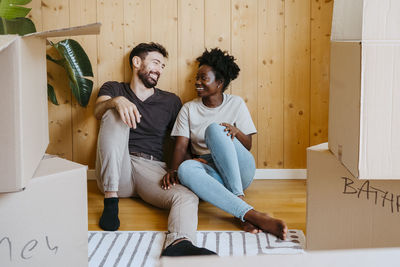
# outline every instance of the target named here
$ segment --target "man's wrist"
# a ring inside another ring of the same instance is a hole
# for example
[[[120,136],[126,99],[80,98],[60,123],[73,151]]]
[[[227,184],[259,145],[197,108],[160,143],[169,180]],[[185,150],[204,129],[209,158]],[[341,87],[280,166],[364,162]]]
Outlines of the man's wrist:
[[[112,97],[114,98],[111,98],[109,104],[111,109],[112,108],[116,108],[117,107],[115,99],[117,97]]]

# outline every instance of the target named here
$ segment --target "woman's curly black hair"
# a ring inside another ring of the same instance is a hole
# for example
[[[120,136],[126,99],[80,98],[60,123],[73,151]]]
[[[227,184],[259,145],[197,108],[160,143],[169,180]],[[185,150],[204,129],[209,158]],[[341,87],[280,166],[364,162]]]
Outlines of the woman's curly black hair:
[[[232,80],[236,79],[239,73],[240,69],[238,65],[234,62],[235,58],[227,53],[229,52],[220,50],[219,48],[214,48],[209,51],[206,49],[201,56],[196,59],[199,63],[199,67],[205,65],[212,67],[215,73],[217,80],[223,80],[223,86],[222,91],[225,91],[228,86]]]

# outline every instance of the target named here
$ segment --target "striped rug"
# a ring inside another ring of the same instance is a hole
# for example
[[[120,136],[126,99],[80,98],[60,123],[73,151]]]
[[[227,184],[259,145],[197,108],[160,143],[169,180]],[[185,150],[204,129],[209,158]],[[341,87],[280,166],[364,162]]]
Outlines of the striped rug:
[[[89,250],[89,266],[132,266],[151,267],[156,266],[162,250],[166,235],[166,232],[145,231],[129,231],[105,232],[91,231],[88,236]],[[204,247],[216,252],[220,256],[231,256],[266,254],[289,254],[304,253],[303,249],[305,244],[305,238],[303,232],[299,230],[289,230],[288,239],[284,241],[280,240],[273,236],[265,233],[251,234],[240,231],[199,231],[197,234],[197,246]]]

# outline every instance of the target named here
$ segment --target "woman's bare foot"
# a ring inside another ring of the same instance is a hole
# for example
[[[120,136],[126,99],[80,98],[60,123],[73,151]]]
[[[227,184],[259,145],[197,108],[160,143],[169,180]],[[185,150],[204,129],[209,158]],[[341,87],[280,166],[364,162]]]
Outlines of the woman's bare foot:
[[[244,231],[247,232],[255,234],[261,232],[263,231],[258,227],[247,221],[243,222],[244,221],[240,221],[241,226]]]
[[[250,210],[245,214],[244,219],[254,225],[258,227],[264,231],[272,234],[285,241],[288,229],[286,225],[286,223],[281,220],[273,218],[267,214],[266,213],[262,213],[254,210]]]
[[[258,227],[247,221],[244,221],[244,222],[239,219],[240,223],[241,226],[244,231],[247,232],[255,234],[263,231]],[[243,195],[239,195],[238,197],[243,200],[244,200],[244,196]]]

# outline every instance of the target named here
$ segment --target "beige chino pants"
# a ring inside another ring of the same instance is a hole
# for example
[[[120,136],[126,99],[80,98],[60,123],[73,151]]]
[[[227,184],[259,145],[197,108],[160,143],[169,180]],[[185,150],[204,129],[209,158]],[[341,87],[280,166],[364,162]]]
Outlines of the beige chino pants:
[[[161,180],[166,172],[166,164],[163,162],[150,160],[130,155],[128,150],[129,128],[120,118],[118,113],[114,109],[110,109],[102,117],[98,138],[96,165],[96,174],[98,187],[104,194],[104,191],[117,191],[119,197],[139,197],[145,201],[159,208],[170,209],[168,220],[168,232],[165,246],[167,246],[177,239],[186,237],[196,246],[196,234],[198,219],[197,215],[198,209],[198,198],[195,194],[185,187],[181,185],[176,185],[168,190],[161,189]],[[136,219],[141,220],[140,214],[138,214]]]

